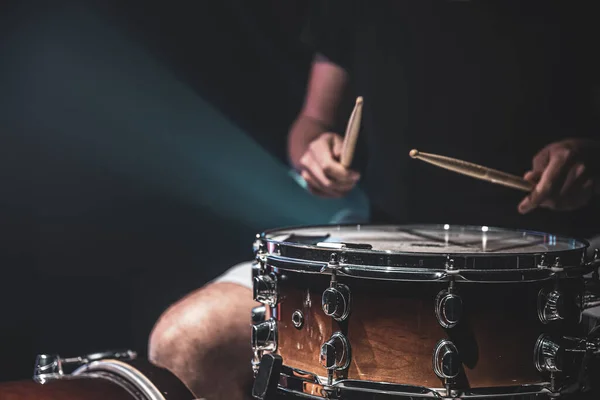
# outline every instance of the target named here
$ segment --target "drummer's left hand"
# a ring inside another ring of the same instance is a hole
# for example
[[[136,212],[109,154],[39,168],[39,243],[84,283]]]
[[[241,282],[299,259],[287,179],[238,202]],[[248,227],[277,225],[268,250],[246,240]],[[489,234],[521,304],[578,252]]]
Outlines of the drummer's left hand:
[[[573,210],[584,206],[590,201],[595,187],[600,179],[598,172],[598,162],[594,157],[600,155],[600,142],[586,139],[569,139],[547,145],[533,158],[533,168],[524,175],[524,179],[534,183],[535,187],[531,194],[524,198],[518,207],[519,212],[524,214],[538,207],[542,207],[557,210]]]

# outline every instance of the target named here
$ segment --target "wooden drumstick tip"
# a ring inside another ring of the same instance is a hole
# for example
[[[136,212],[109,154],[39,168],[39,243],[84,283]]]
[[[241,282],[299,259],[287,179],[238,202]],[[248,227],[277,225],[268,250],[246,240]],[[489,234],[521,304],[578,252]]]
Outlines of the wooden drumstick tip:
[[[415,149],[413,149],[409,152],[409,156],[412,158],[417,158],[418,154],[419,156],[419,151]]]
[[[363,102],[363,98],[364,97],[361,96],[357,97],[356,101],[356,105],[362,104]]]

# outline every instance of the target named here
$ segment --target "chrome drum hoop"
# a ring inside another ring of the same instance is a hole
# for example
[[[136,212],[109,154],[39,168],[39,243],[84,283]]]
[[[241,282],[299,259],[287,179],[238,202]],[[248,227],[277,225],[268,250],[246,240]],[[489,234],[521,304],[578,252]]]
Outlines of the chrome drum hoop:
[[[338,276],[345,276],[366,279],[414,282],[425,282],[429,281],[446,282],[453,280],[459,282],[496,283],[538,282],[558,277],[563,278],[576,278],[584,276],[594,270],[594,265],[588,264],[572,267],[565,267],[558,270],[543,267],[512,269],[464,269],[456,268],[452,270],[395,266],[395,268],[340,263],[336,269]],[[266,266],[274,270],[291,271],[310,274],[330,274],[328,263],[321,263],[296,259],[288,259],[278,256],[267,256]]]
[[[470,282],[525,282],[542,281],[558,277],[580,277],[592,271],[598,265],[586,262],[586,253],[589,243],[585,240],[555,237],[563,246],[558,250],[552,249],[545,251],[533,251],[520,253],[514,249],[508,252],[409,252],[378,250],[373,250],[353,244],[337,246],[338,242],[330,242],[332,247],[302,243],[293,239],[277,237],[284,232],[295,232],[291,229],[268,231],[262,234],[260,239],[265,245],[264,263],[272,268],[313,274],[330,273],[331,260],[336,259],[336,268],[337,274],[368,279],[403,281],[438,281],[442,282],[450,280]],[[512,235],[529,234],[531,238],[546,235],[542,233],[495,228],[490,228],[491,233]],[[298,228],[299,236],[306,230],[315,229],[325,231],[329,229],[333,232],[346,228],[352,233],[352,225],[343,226]],[[383,226],[388,228],[387,234],[394,231],[389,229],[397,228],[399,232],[412,226]],[[438,225],[422,225],[415,228],[424,229],[439,229]],[[377,236],[376,225],[368,226],[370,235]],[[473,227],[461,226],[468,234]],[[573,241],[572,249],[563,243]]]
[[[72,376],[89,376],[110,381],[122,387],[130,393],[135,399],[152,400],[167,400],[161,392],[149,379],[133,366],[120,360],[105,359],[107,360],[94,361],[77,368],[72,374]]]
[[[360,395],[362,400],[370,400],[371,398],[397,400],[402,398],[409,399],[462,399],[509,398],[513,399],[524,398],[550,398],[553,393],[549,388],[551,383],[505,387],[478,388],[465,391],[452,393],[450,397],[446,396],[446,388],[430,388],[415,386],[356,380],[340,380],[329,386],[322,384],[320,378],[311,373],[288,367],[284,365],[281,372],[278,387],[280,392],[311,400],[356,398]]]

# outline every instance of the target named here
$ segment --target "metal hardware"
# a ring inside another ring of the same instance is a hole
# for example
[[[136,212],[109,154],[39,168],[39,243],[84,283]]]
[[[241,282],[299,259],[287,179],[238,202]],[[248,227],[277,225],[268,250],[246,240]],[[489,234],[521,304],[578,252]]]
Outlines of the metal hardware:
[[[272,318],[264,322],[258,324],[252,325],[252,333],[251,337],[253,350],[258,351],[276,351],[277,347],[277,323],[275,319]]]
[[[553,279],[556,274],[549,268],[542,269],[537,267],[525,268],[501,268],[511,264],[512,259],[505,256],[475,257],[462,260],[462,264],[468,266],[455,271],[454,275],[449,275],[445,269],[440,267],[440,263],[433,259],[411,259],[412,256],[401,256],[393,257],[386,255],[382,255],[383,258],[389,258],[391,264],[398,258],[397,267],[389,267],[381,268],[374,263],[380,260],[373,260],[374,264],[369,265],[357,264],[344,263],[335,267],[336,276],[341,276],[410,282],[448,282],[452,280],[460,282],[502,283],[521,282],[539,282]],[[332,266],[325,262],[321,262],[308,259],[299,259],[269,255],[267,259],[267,265],[283,270],[311,274],[322,274],[333,270]],[[562,273],[563,277],[579,277],[584,275],[590,270],[588,266],[578,265],[564,269]],[[518,261],[522,265],[528,264],[518,256],[514,256]],[[414,265],[422,265],[423,267],[414,267]],[[454,257],[455,265],[458,257]],[[427,265],[431,265],[430,269]]]
[[[554,321],[565,319],[565,312],[564,297],[559,290],[554,290],[549,292],[545,289],[541,289],[538,294],[538,316],[540,321],[545,324]]]
[[[435,312],[438,322],[442,327],[447,329],[455,327],[459,322],[462,315],[463,305],[461,297],[455,293],[451,286],[448,290],[443,290],[439,292],[436,298]]]
[[[118,360],[110,359],[96,361],[83,365],[73,372],[72,376],[92,376],[108,380],[121,387],[127,391],[134,398],[142,398],[146,400],[166,400],[165,396],[167,393],[160,390],[153,382],[134,367],[124,362]]]
[[[261,234],[259,233],[255,235],[255,240],[253,243],[253,247],[252,245],[254,255],[256,256],[262,250],[263,252],[266,251],[266,246]]]
[[[262,305],[264,306],[258,306],[253,308],[251,312],[251,320],[253,325],[255,325],[265,321],[266,319],[267,310],[266,306]]]
[[[261,400],[269,400],[276,393],[282,366],[282,357],[275,354],[267,354],[261,357],[259,368],[255,378],[252,390],[252,397]]]
[[[252,325],[257,325],[265,322],[270,315],[270,308],[264,306],[258,306],[253,308],[251,313],[251,317]],[[252,369],[255,375],[258,371],[260,360],[263,354],[263,351],[258,349],[253,348],[253,354],[251,362]]]
[[[551,268],[553,272],[561,272],[564,270],[563,265],[559,256],[558,255],[555,259],[555,261]],[[583,260],[585,256],[585,252],[583,252],[582,257]]]
[[[39,354],[36,358],[33,376],[34,381],[43,384],[50,380],[59,379],[70,374],[71,370],[82,365],[97,361],[106,359],[125,360],[132,360],[137,357],[137,353],[130,350],[119,350],[115,351],[111,351],[87,354],[89,355],[67,358],[63,358],[58,355]]]
[[[278,295],[277,276],[272,273],[261,275],[255,276],[253,280],[253,294],[254,300],[273,307],[277,304],[278,300]]]
[[[333,242],[319,242],[315,246],[326,248],[334,249],[339,250],[347,248],[350,249],[356,249],[371,250],[373,246],[367,243],[353,243]]]
[[[580,301],[580,305],[582,310],[586,310],[592,308],[600,306],[600,294],[595,293],[588,291],[586,291],[581,297]]]
[[[332,371],[335,370],[343,370],[349,367],[351,357],[350,350],[350,345],[346,337],[340,332],[335,332],[328,341],[323,344],[321,348],[320,357],[321,364],[328,370]]]
[[[37,382],[42,384],[50,380],[58,379],[62,377],[64,373],[62,367],[62,359],[57,355],[40,354],[36,358],[34,369],[33,379]]]
[[[543,334],[538,337],[538,338],[535,344],[534,351],[534,364],[537,370],[541,372],[548,372],[553,373],[561,371],[561,347],[547,335]]]
[[[304,317],[302,312],[299,310],[295,310],[292,315],[292,322],[295,328],[296,327],[297,329],[301,329],[303,325],[304,321]]]
[[[350,289],[346,285],[335,282],[332,282],[330,287],[323,292],[322,299],[322,308],[325,314],[338,321],[342,321],[346,319],[350,312]]]
[[[433,368],[434,372],[440,379],[447,380],[451,380],[457,377],[460,372],[460,367],[461,363],[457,348],[451,341],[443,339],[436,344],[433,354]]]
[[[336,276],[345,276],[357,278],[365,278],[387,280],[402,282],[448,282],[452,280],[460,282],[503,283],[518,282],[522,283],[529,282],[540,282],[553,279],[556,274],[549,269],[530,268],[514,269],[484,269],[465,269],[457,270],[455,275],[448,275],[445,269],[427,268],[416,268],[410,264],[405,267],[400,266],[392,268],[382,268],[375,266],[368,266],[357,264],[346,264],[336,267],[335,272]],[[268,256],[267,265],[285,271],[290,271],[308,274],[322,274],[332,270],[331,266],[326,263],[321,262],[287,258],[278,256]],[[586,272],[586,268],[572,267],[564,271],[565,276],[583,276]],[[424,260],[405,260],[405,262],[413,262],[418,263]],[[481,263],[485,265],[486,257],[481,257]],[[509,262],[505,257],[504,261]],[[499,263],[498,268],[503,264]]]
[[[446,273],[450,275],[454,275],[459,272],[455,269],[454,260],[450,255],[447,255],[446,259],[445,266]]]
[[[337,271],[340,267],[339,262],[339,258],[337,254],[338,253],[331,253],[329,256],[329,261],[326,265],[322,266],[321,267],[319,272],[324,273],[329,271],[331,273],[332,277],[332,281],[335,281],[335,278]]]
[[[291,368],[283,365],[281,370],[278,391],[293,398],[297,397],[309,399],[332,399],[358,398],[366,400],[427,399],[446,399],[446,388],[435,388],[359,380],[342,379],[328,386],[323,385],[320,378],[316,375],[308,372]],[[481,388],[477,388],[461,390],[460,395],[451,399],[462,398],[469,399],[492,398],[503,398],[518,399],[522,397],[527,398],[552,394],[547,383],[530,385]],[[332,391],[336,396],[331,396]]]
[[[265,271],[266,261],[268,253],[267,247],[268,243],[262,234],[257,234],[255,240],[253,244],[253,249],[255,260],[257,264],[257,268],[260,274],[264,274]]]
[[[592,279],[596,281],[600,281],[600,275],[599,271],[600,265],[600,251],[597,247],[596,249],[595,247],[593,255],[593,259],[590,263],[593,269]]]
[[[338,226],[304,227],[270,231],[262,235],[270,250],[272,244],[280,244],[280,254],[268,253],[266,263],[272,267],[306,273],[335,273],[339,276],[347,276],[402,281],[450,281],[450,275],[454,275],[456,281],[489,282],[531,282],[551,279],[558,273],[575,277],[584,275],[591,269],[589,265],[582,265],[582,256],[590,245],[587,241],[564,237],[552,236],[550,246],[540,244],[547,235],[539,233],[515,230],[489,228],[486,234],[490,240],[497,236],[500,241],[514,238],[516,242],[510,250],[483,253],[470,246],[460,246],[460,242],[443,254],[439,249],[445,248],[443,236],[444,232],[455,232],[473,236],[477,230],[472,227],[451,227],[450,231],[445,231],[442,227],[434,225],[402,226],[361,226],[359,242],[369,242],[368,237],[382,234],[389,238],[399,235],[414,239],[416,235],[428,235],[426,240],[435,246],[418,248],[412,254],[410,244],[406,252],[401,246],[397,249],[374,243],[372,250],[349,248],[334,249],[317,245],[320,240],[312,242],[294,240],[293,236],[333,237],[343,242],[352,242],[353,234],[360,230],[354,226]],[[331,254],[340,255],[337,266],[330,263]],[[558,256],[562,272],[551,270]],[[453,269],[446,269],[447,258],[453,259]],[[539,261],[543,253],[545,260],[542,268]],[[523,251],[517,250],[520,244]]]
[[[583,293],[579,296],[578,301],[581,311],[600,306],[600,281],[593,277],[585,281],[585,285]]]
[[[547,268],[546,261],[546,254],[542,254],[540,257],[539,263],[538,264],[538,268],[542,268],[543,269]]]

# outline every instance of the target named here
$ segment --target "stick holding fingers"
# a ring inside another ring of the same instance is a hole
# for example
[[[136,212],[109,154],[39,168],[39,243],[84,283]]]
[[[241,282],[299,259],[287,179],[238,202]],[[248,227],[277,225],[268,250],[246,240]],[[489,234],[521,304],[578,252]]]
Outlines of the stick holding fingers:
[[[359,96],[356,100],[355,106],[348,122],[343,144],[341,158],[341,163],[345,168],[349,168],[352,162],[354,154],[358,136],[360,130],[362,115],[363,98]]]

